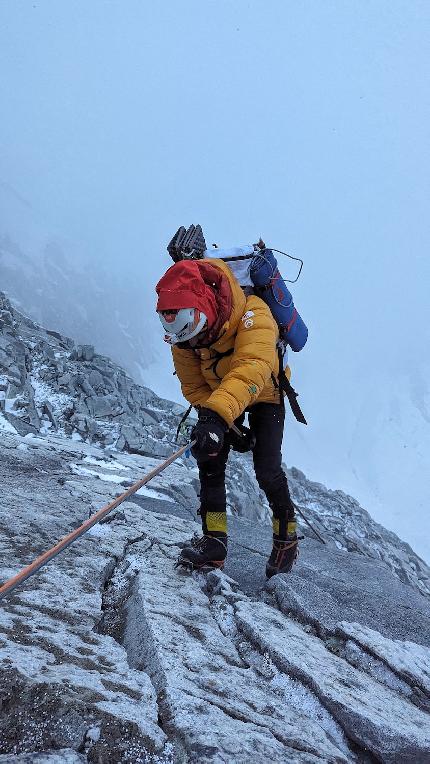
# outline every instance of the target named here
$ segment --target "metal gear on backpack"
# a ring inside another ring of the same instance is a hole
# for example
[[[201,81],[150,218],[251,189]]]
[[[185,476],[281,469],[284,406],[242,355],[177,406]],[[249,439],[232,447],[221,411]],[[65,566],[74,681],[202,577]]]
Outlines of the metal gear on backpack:
[[[175,262],[188,259],[202,259],[206,250],[206,242],[200,225],[195,226],[191,224],[187,231],[183,225],[177,231],[167,246],[167,250],[174,261]]]

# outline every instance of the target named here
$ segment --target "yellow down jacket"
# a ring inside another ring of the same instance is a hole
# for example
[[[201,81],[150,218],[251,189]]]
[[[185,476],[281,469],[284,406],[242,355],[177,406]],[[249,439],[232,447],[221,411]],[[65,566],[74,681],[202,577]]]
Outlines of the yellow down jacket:
[[[172,351],[175,370],[180,381],[183,395],[194,406],[203,406],[213,410],[221,416],[229,426],[251,405],[262,402],[279,403],[280,397],[277,382],[279,367],[276,345],[278,338],[278,328],[269,308],[260,298],[254,295],[246,297],[242,289],[229,268],[222,260],[212,259],[203,261],[222,270],[230,284],[232,295],[232,311],[230,317],[221,329],[218,338],[207,348],[184,349],[173,345]]]

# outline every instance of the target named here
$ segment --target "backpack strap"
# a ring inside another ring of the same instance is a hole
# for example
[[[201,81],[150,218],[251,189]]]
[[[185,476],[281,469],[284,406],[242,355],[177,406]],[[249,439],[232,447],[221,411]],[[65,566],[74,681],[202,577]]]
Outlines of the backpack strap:
[[[191,404],[182,417],[176,431],[175,443],[177,443],[182,425],[183,425],[189,416],[193,407],[193,405]]]
[[[224,262],[241,261],[254,258],[255,254],[256,253],[251,253],[253,254],[243,255],[233,256],[221,257],[220,255],[219,259],[220,259]]]
[[[220,352],[212,350],[212,352],[215,352],[216,354],[215,358],[208,368],[210,368],[218,379],[222,379],[218,376],[217,371],[217,367],[220,360],[225,357],[232,355],[234,351],[234,348],[230,348],[230,349],[224,352]]]
[[[282,348],[278,345],[277,349],[279,362],[279,385],[278,385],[280,392],[281,404],[285,409],[285,403],[283,393],[286,395],[293,413],[297,421],[306,425],[307,423],[300,406],[297,400],[298,394],[292,386],[285,372],[283,365],[283,357]],[[272,377],[273,380],[274,375]]]

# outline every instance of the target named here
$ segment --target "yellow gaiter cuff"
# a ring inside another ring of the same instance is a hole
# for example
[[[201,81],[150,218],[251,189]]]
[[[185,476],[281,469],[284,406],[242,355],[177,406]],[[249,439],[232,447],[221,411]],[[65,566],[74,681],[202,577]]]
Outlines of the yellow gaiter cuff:
[[[218,532],[227,533],[227,516],[225,512],[207,512],[205,518],[207,530],[209,532]]]

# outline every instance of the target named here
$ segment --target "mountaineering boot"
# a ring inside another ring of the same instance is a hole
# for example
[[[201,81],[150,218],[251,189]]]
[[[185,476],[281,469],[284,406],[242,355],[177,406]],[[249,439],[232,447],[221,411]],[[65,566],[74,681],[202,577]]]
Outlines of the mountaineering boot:
[[[266,577],[269,578],[279,573],[289,573],[291,570],[298,556],[298,544],[299,538],[295,532],[283,540],[274,537],[272,549],[271,553],[266,565]]]
[[[227,538],[226,534],[220,534],[217,536],[206,534],[199,538],[194,537],[190,543],[182,549],[177,562],[177,566],[183,566],[192,570],[207,570],[215,568],[222,569],[224,564],[227,553]]]
[[[286,519],[281,520],[274,515],[272,519],[273,531],[273,544],[271,553],[266,565],[266,577],[269,578],[279,573],[289,573],[291,570],[298,556],[298,541],[304,537],[297,535],[297,526],[294,514]]]

